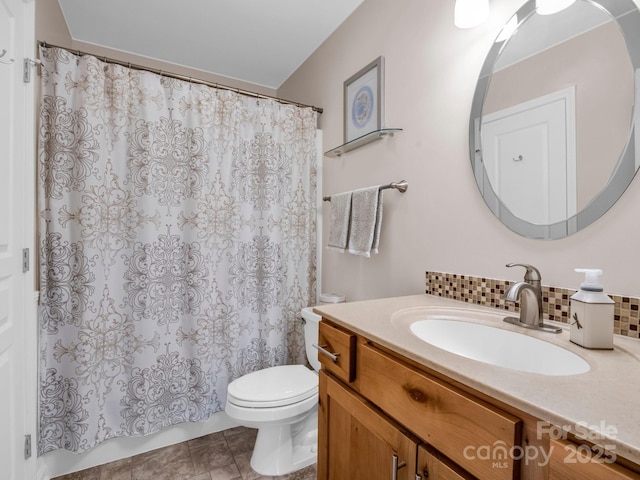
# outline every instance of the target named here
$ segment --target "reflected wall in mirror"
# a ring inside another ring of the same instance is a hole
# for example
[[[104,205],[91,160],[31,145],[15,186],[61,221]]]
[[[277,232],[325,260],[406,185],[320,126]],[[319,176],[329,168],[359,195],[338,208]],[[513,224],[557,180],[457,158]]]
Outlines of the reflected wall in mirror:
[[[632,0],[578,0],[568,8],[552,15],[538,15],[535,10],[535,0],[529,0],[504,28],[487,56],[476,88],[470,122],[470,153],[476,181],[486,203],[505,225],[521,235],[533,238],[552,239],[565,237],[589,225],[613,205],[631,181],[637,167],[633,124],[636,70],[639,66],[640,13]]]

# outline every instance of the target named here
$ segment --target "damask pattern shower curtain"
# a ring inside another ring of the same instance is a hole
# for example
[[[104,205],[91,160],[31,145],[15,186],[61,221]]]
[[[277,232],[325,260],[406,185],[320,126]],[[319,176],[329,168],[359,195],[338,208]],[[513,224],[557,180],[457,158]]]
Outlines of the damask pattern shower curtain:
[[[316,115],[312,110],[164,77],[54,48],[42,48],[42,96],[39,133],[39,170],[41,330],[40,454],[60,448],[81,453],[112,437],[151,434],[176,423],[202,421],[224,408],[227,382],[250,371],[282,363],[305,363],[304,340],[298,312],[315,300],[316,244]]]

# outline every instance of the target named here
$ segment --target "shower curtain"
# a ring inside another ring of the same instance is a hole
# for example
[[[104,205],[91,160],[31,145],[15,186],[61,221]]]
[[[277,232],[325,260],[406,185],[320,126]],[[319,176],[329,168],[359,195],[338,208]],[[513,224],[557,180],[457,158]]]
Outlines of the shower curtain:
[[[178,423],[203,421],[224,407],[228,382],[254,370],[285,363],[305,363],[304,340],[299,311],[315,300],[316,256],[316,113],[311,109],[278,103],[121,66],[57,48],[42,48],[42,91],[39,135],[40,291],[40,454],[61,448],[80,453],[112,437],[146,435]]]

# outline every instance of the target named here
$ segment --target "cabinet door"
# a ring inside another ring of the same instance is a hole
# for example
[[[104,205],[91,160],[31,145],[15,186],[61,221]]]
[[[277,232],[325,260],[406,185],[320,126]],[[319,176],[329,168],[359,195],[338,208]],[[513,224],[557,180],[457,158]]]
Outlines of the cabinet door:
[[[549,480],[636,480],[640,479],[640,475],[618,465],[604,461],[602,455],[593,453],[588,449],[584,447],[580,447],[568,441],[551,439],[550,444],[551,452],[550,457]]]
[[[346,388],[322,370],[320,376],[319,442],[318,461],[318,480],[416,480],[416,456],[417,442],[399,427],[356,393]]]
[[[419,478],[426,480],[474,480],[473,476],[451,462],[436,451],[421,445],[418,449],[418,470]]]

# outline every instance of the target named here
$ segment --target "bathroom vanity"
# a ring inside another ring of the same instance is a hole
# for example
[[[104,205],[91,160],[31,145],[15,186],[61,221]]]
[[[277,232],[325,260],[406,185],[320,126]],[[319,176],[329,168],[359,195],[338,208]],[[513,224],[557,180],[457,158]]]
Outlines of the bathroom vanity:
[[[317,307],[313,310],[323,316],[318,343],[331,355],[321,353],[318,464],[318,480],[397,479],[593,479],[640,479],[640,415],[637,408],[640,395],[640,344],[638,340],[617,338],[615,351],[589,351],[570,343],[568,329],[558,335],[541,332],[520,332],[517,327],[502,323],[503,311],[479,307],[428,295],[418,295]],[[559,346],[584,358],[590,365],[589,372],[573,375],[561,375],[529,373],[470,359],[433,346],[411,333],[410,324],[434,312],[449,312],[453,318],[464,313],[464,319],[536,337]]]

